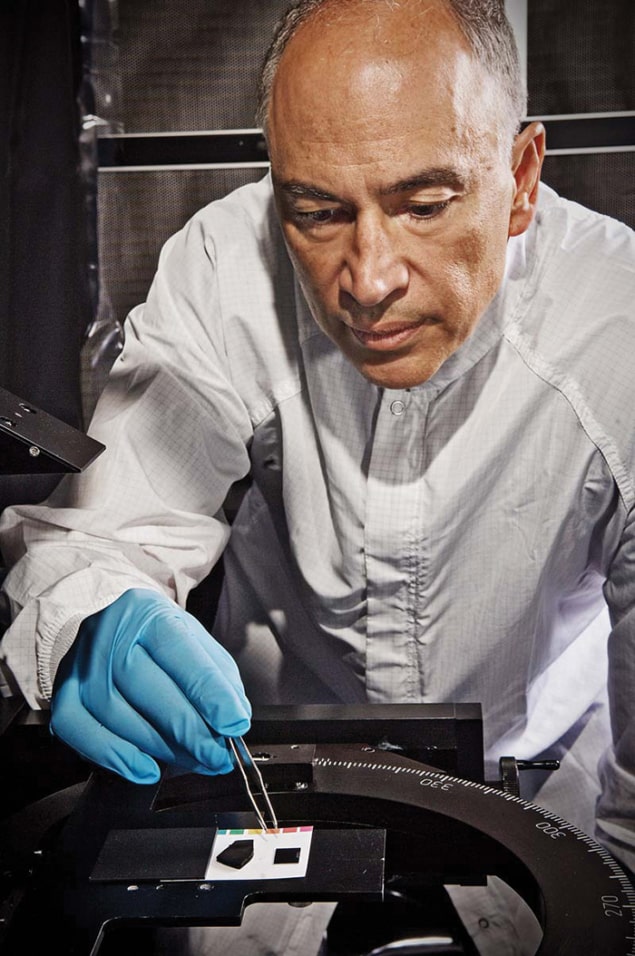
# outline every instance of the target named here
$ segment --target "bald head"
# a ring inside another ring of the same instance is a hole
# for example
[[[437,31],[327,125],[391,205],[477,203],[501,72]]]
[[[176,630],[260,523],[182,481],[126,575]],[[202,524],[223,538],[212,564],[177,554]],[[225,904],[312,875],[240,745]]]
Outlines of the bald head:
[[[411,51],[416,54],[418,48],[422,54],[440,41],[436,29],[443,20],[452,20],[472,55],[492,81],[498,100],[498,121],[502,138],[510,143],[526,113],[526,99],[513,32],[505,15],[503,0],[298,0],[280,21],[264,62],[260,80],[256,121],[268,135],[270,103],[273,85],[281,59],[294,36],[307,25],[312,24],[321,32],[342,33],[344,40],[364,22],[369,28],[369,57],[394,43],[393,31],[406,24],[411,31],[410,42]],[[324,69],[331,70],[334,64],[333,58],[323,63]],[[434,12],[446,14],[440,18]]]
[[[275,177],[289,148],[319,151],[322,142],[350,157],[349,145],[360,144],[360,162],[375,154],[383,142],[394,141],[396,154],[402,137],[416,128],[429,129],[438,104],[447,105],[446,114],[461,136],[466,115],[473,113],[477,102],[483,128],[497,130],[497,88],[472,55],[469,45],[442,0],[407,0],[397,5],[378,0],[360,0],[353,2],[323,4],[292,34],[280,58],[270,94],[267,126],[269,151]],[[473,144],[466,142],[467,151]]]

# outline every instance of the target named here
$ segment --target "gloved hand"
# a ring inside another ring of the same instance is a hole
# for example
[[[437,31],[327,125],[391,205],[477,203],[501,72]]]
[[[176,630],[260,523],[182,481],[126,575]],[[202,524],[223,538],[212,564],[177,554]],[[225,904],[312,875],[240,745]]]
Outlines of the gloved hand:
[[[244,735],[250,725],[251,711],[235,662],[194,617],[157,592],[145,589],[130,589],[109,606],[83,621],[75,643],[60,662],[51,702],[51,731],[85,757],[136,783],[154,783],[160,778],[159,761],[192,771],[213,774],[229,772],[234,766],[224,737]]]

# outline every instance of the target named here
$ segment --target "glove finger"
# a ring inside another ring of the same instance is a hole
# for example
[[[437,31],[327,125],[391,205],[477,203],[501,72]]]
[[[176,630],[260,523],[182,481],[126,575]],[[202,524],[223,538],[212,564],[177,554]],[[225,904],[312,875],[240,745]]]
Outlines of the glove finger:
[[[129,744],[138,752],[151,758],[197,772],[228,773],[232,767],[225,742],[212,742],[203,748],[205,763],[204,768],[171,733],[167,733],[164,720],[159,730],[140,713],[134,701],[135,694],[131,692],[132,701],[119,691],[107,666],[95,666],[93,642],[84,639],[79,641],[61,662],[56,679],[52,707],[55,715],[54,730],[76,749],[85,754],[90,750],[91,759],[120,773],[110,752],[112,742],[106,732],[112,735],[116,743]],[[212,734],[166,675],[159,671],[140,648],[135,663],[133,691],[148,687],[148,696],[160,698],[158,692],[161,680],[171,686],[175,700],[168,703],[172,712],[185,705],[196,718],[207,742]],[[85,741],[74,725],[81,718]],[[123,771],[122,775],[132,780],[131,774]]]
[[[182,612],[190,633],[194,636],[211,659],[223,672],[231,683],[244,695],[244,690],[238,666],[233,657],[225,647],[207,631],[197,618],[187,612]]]
[[[223,732],[219,736],[205,720],[168,673],[159,667],[140,644],[126,654],[126,665],[113,667],[113,691],[104,707],[108,724],[115,732],[123,734],[147,751],[164,761],[193,769],[200,766],[212,773],[227,773],[233,766]],[[90,708],[99,717],[102,706],[100,695],[96,695],[95,705]],[[131,725],[130,713],[139,719]],[[250,723],[242,718],[242,722],[247,728]],[[207,660],[207,667],[216,670]],[[143,739],[136,735],[143,733]]]
[[[83,706],[78,694],[77,684],[72,678],[59,684],[51,704],[50,731],[89,761],[111,770],[134,783],[149,784],[157,782],[160,777],[160,770],[155,760],[127,740],[120,737],[94,718]]]
[[[127,634],[134,618],[134,627],[138,634],[139,639],[144,640],[147,634],[149,640],[156,640],[159,645],[165,641],[166,645],[173,644],[175,634],[180,638],[186,633],[195,638],[212,662],[216,664],[231,684],[244,696],[244,691],[239,671],[234,659],[228,651],[207,631],[196,617],[163,596],[137,589],[129,592],[112,606],[113,610],[121,601],[127,598],[123,615],[118,614],[113,626],[122,629],[123,634]],[[143,613],[142,619],[138,619],[140,607]]]
[[[169,625],[175,629],[168,640],[165,635],[164,622],[148,624],[136,647],[144,647],[149,656],[161,670],[167,673],[185,696],[199,712],[207,724],[220,734],[230,736],[238,736],[246,733],[250,726],[251,708],[242,686],[236,665],[230,655],[202,628],[194,627],[179,618],[174,618]],[[117,667],[117,683],[121,682],[123,669],[129,670],[132,654],[128,654],[121,670]]]
[[[125,667],[126,658],[135,645],[140,644],[146,647],[158,666],[168,673],[211,725],[221,733],[236,735],[246,732],[251,716],[251,709],[245,693],[237,666],[233,658],[205,629],[195,617],[163,596],[143,589],[137,589],[128,592],[98,615],[94,623],[85,622],[88,628],[95,628],[98,644],[102,646],[101,637],[112,627],[112,639],[105,643],[107,659],[104,663],[108,668],[123,659]],[[117,644],[124,654],[112,653]]]

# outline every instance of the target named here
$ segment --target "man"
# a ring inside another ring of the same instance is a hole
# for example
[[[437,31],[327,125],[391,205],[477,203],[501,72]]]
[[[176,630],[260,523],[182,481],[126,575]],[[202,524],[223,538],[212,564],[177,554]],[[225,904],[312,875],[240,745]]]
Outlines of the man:
[[[598,835],[627,866],[634,867],[635,594],[633,389],[633,236],[626,227],[559,199],[539,183],[545,132],[536,122],[519,131],[525,108],[511,36],[499,5],[445,0],[304,0],[286,17],[264,68],[260,115],[271,155],[271,177],[206,208],[166,245],[147,301],[126,322],[126,342],[90,430],[108,450],[82,477],[63,482],[46,505],[5,513],[2,542],[15,621],[4,640],[4,657],[34,707],[52,696],[52,730],[85,755],[137,781],[156,780],[159,760],[210,773],[231,768],[223,736],[245,732],[250,714],[248,701],[482,701],[489,771],[502,753],[560,756],[563,766],[535,797],[592,833],[602,750]],[[182,610],[190,588],[205,576],[226,545],[224,588],[212,638]],[[251,485],[230,531],[221,507],[232,484],[250,474]],[[612,621],[609,680],[613,741],[611,747],[606,702],[607,605]],[[489,952],[522,952],[495,941]]]

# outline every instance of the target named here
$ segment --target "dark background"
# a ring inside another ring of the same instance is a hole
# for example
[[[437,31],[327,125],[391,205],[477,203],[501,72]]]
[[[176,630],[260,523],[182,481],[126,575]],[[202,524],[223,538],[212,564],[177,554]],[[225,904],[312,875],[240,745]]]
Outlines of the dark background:
[[[79,355],[83,335],[91,316],[86,287],[85,230],[87,226],[82,186],[78,176],[78,139],[80,122],[76,95],[81,75],[79,12],[72,0],[4,0],[0,5],[0,233],[0,385],[76,427],[82,424]],[[12,501],[36,500],[51,488],[56,478],[0,478],[0,508]]]

